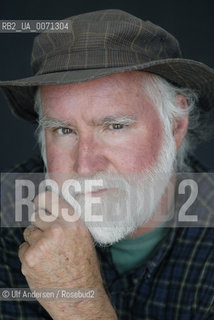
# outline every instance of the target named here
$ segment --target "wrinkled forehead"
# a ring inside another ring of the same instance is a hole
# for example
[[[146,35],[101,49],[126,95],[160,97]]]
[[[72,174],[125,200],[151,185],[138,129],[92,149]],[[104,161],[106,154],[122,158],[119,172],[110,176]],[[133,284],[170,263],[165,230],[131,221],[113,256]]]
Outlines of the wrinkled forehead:
[[[127,72],[100,78],[95,80],[74,84],[47,86],[41,86],[41,98],[42,100],[43,112],[48,113],[50,116],[59,117],[63,114],[67,116],[77,114],[81,111],[88,115],[94,116],[98,113],[108,117],[108,113],[120,114],[121,115],[133,115],[140,112],[145,112],[148,108],[154,111],[152,107],[152,101],[145,92],[144,85],[150,78],[150,74],[137,71]]]

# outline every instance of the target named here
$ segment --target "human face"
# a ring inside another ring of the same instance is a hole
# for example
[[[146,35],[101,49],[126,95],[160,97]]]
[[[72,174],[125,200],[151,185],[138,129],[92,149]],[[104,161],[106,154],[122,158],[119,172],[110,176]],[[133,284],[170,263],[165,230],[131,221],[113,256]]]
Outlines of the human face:
[[[137,72],[131,72],[111,76],[77,84],[53,86],[45,86],[41,87],[41,96],[43,108],[43,112],[47,117],[61,121],[62,125],[57,127],[46,128],[45,132],[46,138],[47,167],[49,172],[68,173],[73,173],[82,176],[88,177],[98,172],[115,173],[131,173],[146,172],[153,168],[158,159],[163,139],[163,135],[162,124],[157,111],[151,100],[146,96],[142,89],[143,73]]]
[[[160,201],[168,182],[175,154],[175,148],[173,138],[165,135],[160,118],[155,106],[145,94],[142,86],[144,78],[143,73],[133,72],[104,78],[86,83],[76,85],[58,86],[46,86],[41,88],[41,95],[46,124],[52,122],[52,127],[46,127],[46,147],[48,171],[60,181],[59,174],[64,173],[68,178],[73,177],[82,183],[85,178],[102,179],[104,183],[104,192],[98,193],[101,198],[101,206],[94,209],[94,214],[102,213],[106,221],[101,227],[90,222],[85,222],[96,242],[102,244],[113,243],[132,233],[148,221]],[[166,171],[166,163],[169,173],[164,176],[164,180],[160,181],[159,174]],[[79,204],[85,205],[81,197],[77,197]],[[70,194],[64,197],[70,203]]]

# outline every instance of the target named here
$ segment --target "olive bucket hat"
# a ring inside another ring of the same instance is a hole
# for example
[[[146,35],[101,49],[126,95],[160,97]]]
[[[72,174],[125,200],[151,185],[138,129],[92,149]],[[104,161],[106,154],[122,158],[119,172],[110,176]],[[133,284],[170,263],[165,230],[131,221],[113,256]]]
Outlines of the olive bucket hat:
[[[13,112],[26,120],[35,121],[37,116],[34,110],[34,95],[37,87],[43,85],[53,85],[78,83],[117,73],[135,70],[139,70],[159,75],[177,86],[194,89],[199,94],[199,107],[202,112],[212,109],[214,101],[214,70],[199,62],[182,58],[178,41],[165,30],[149,21],[144,21],[130,14],[120,10],[112,9],[92,12],[66,18],[70,23],[70,31],[65,33],[59,32],[46,32],[35,37],[32,54],[31,64],[34,76],[22,79],[9,81],[0,81],[0,86],[8,100]]]

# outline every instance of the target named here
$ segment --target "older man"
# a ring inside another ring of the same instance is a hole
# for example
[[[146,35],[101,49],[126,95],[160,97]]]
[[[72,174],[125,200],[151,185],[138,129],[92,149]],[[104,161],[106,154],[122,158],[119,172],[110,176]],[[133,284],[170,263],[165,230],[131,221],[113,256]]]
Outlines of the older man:
[[[35,41],[32,57],[32,64],[35,75],[27,79],[0,83],[16,114],[28,120],[39,120],[38,135],[47,176],[59,184],[59,192],[47,191],[38,195],[34,201],[35,207],[31,225],[24,230],[24,243],[21,237],[22,229],[4,230],[3,234],[1,278],[2,287],[26,287],[26,282],[30,288],[55,289],[96,288],[98,297],[93,300],[81,300],[57,301],[38,298],[39,304],[7,301],[2,304],[1,319],[98,319],[210,319],[214,317],[213,228],[174,228],[166,222],[172,210],[176,171],[189,169],[187,163],[188,153],[193,144],[195,132],[200,132],[200,117],[212,107],[213,100],[214,70],[196,61],[182,59],[178,43],[174,37],[159,27],[119,10],[105,10],[85,14],[70,18],[72,27],[70,33],[47,33],[38,36]],[[76,181],[81,188],[88,179],[98,181],[96,189],[77,189],[74,194],[62,192],[65,180],[71,178]],[[93,210],[93,217],[103,217],[103,224],[87,218],[86,202],[95,198],[100,201]],[[15,169],[19,172],[40,172],[43,166],[34,160]],[[19,252],[22,276],[13,242],[20,245]],[[65,209],[73,219],[68,221],[63,213]],[[205,200],[199,200],[202,209]],[[80,217],[77,213],[78,209],[83,213]]]

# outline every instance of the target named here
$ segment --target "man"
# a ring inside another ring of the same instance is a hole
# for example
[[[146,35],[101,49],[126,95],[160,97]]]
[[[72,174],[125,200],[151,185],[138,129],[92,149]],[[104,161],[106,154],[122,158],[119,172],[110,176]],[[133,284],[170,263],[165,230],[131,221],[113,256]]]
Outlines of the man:
[[[39,304],[7,301],[2,302],[1,319],[200,319],[214,319],[213,228],[176,228],[176,215],[170,221],[170,215],[174,210],[175,172],[189,169],[186,164],[188,153],[194,142],[195,132],[200,132],[200,117],[212,107],[213,100],[214,70],[196,61],[182,59],[177,40],[164,30],[150,22],[146,22],[120,10],[105,10],[71,17],[71,33],[46,33],[38,36],[35,40],[32,58],[32,65],[35,75],[26,79],[0,83],[15,113],[27,120],[39,120],[38,135],[48,179],[57,182],[58,190],[54,184],[51,190],[38,194],[34,201],[35,211],[31,218],[32,224],[24,230],[24,242],[21,228],[2,230],[2,287],[26,287],[26,282],[30,288],[55,289],[96,288],[98,299],[61,301],[38,299]],[[34,160],[16,168],[16,172],[38,172],[42,170],[39,162]],[[95,199],[101,201],[93,208],[93,215],[88,219],[89,210],[88,203]],[[198,200],[200,210],[205,207],[206,197]],[[97,183],[92,191],[86,183],[90,179]],[[69,188],[70,179],[75,180],[75,190],[71,192]],[[19,246],[20,267],[14,243]]]

